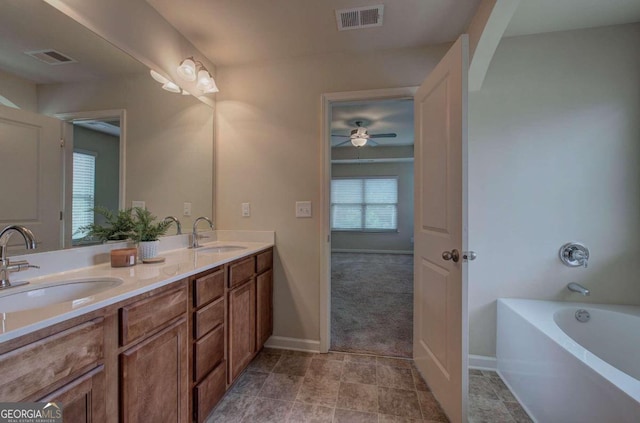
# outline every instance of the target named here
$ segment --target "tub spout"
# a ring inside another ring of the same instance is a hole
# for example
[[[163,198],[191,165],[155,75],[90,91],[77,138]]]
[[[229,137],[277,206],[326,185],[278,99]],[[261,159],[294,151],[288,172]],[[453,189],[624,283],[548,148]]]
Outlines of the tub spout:
[[[567,285],[568,290],[578,293],[585,296],[589,296],[590,294],[590,290],[578,283],[572,282]]]

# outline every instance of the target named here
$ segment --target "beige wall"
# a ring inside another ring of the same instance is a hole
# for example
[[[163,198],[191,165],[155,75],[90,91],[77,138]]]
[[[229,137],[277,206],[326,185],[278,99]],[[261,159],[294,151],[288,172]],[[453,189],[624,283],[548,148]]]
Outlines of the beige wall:
[[[359,250],[413,252],[413,246],[413,162],[405,163],[337,164],[332,164],[332,177],[361,176],[398,176],[398,232],[388,233],[349,232],[333,231],[331,244],[332,250]]]
[[[21,109],[33,112],[37,112],[37,99],[36,84],[32,82],[13,75],[0,70],[0,96],[4,97],[13,103]]]
[[[489,356],[495,355],[496,317],[496,298],[512,297],[605,303],[640,304],[640,260],[640,102],[640,24],[502,39],[480,92],[469,93],[469,246],[479,254],[469,269],[470,353]],[[592,256],[587,269],[566,267],[557,259],[560,246],[569,241],[581,241],[590,248]],[[579,282],[591,290],[590,298],[569,293],[565,286],[570,282]]]
[[[222,229],[272,229],[276,231],[274,335],[319,341],[320,231],[321,223],[318,218],[321,182],[321,93],[419,85],[447,50],[447,45],[432,48],[376,52],[369,54],[338,54],[261,64],[218,68],[218,84],[221,90],[217,97],[216,114],[216,211],[218,227]],[[294,206],[296,200],[312,200],[314,217],[310,219],[295,219]],[[241,217],[241,202],[251,202],[252,217]]]
[[[210,216],[212,212],[213,192],[213,109],[193,98],[170,93],[161,89],[146,73],[116,80],[38,86],[39,112],[47,114],[126,108],[126,206],[130,208],[132,199],[146,201],[147,208],[158,217],[170,215],[178,216],[187,229],[195,218],[202,215]],[[192,217],[183,217],[183,202],[192,202]]]

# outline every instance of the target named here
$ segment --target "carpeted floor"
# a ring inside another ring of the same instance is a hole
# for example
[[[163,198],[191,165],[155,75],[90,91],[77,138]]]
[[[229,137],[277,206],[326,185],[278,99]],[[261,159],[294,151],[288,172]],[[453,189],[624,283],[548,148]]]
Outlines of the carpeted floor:
[[[413,255],[379,254],[333,253],[331,263],[332,267],[331,284],[331,350],[358,353],[368,353],[387,356],[412,357],[413,305]]]

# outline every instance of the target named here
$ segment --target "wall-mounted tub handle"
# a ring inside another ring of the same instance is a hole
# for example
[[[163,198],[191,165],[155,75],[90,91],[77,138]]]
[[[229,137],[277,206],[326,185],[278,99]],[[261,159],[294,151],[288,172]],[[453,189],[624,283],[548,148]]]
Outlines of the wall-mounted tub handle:
[[[458,250],[454,249],[449,252],[450,251],[444,251],[442,254],[442,258],[447,261],[452,261],[456,263],[458,262],[460,258],[460,254]]]

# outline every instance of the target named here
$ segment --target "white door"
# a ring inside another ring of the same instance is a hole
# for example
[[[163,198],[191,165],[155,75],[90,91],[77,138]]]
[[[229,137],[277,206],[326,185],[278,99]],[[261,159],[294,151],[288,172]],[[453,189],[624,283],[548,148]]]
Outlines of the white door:
[[[462,35],[423,83],[415,95],[415,137],[414,290],[414,329],[413,352],[416,365],[425,378],[435,396],[452,422],[466,422],[467,374],[467,308],[466,265],[461,256],[466,247],[466,176],[468,36]]]
[[[0,106],[0,182],[0,197],[2,204],[0,211],[0,227],[15,224],[26,226],[33,231],[38,242],[37,252],[54,250],[62,248],[62,224],[60,216],[62,210],[62,150],[60,142],[62,124],[60,120],[17,109]],[[10,243],[9,254],[14,255],[24,252],[24,242],[20,236],[13,236]]]

